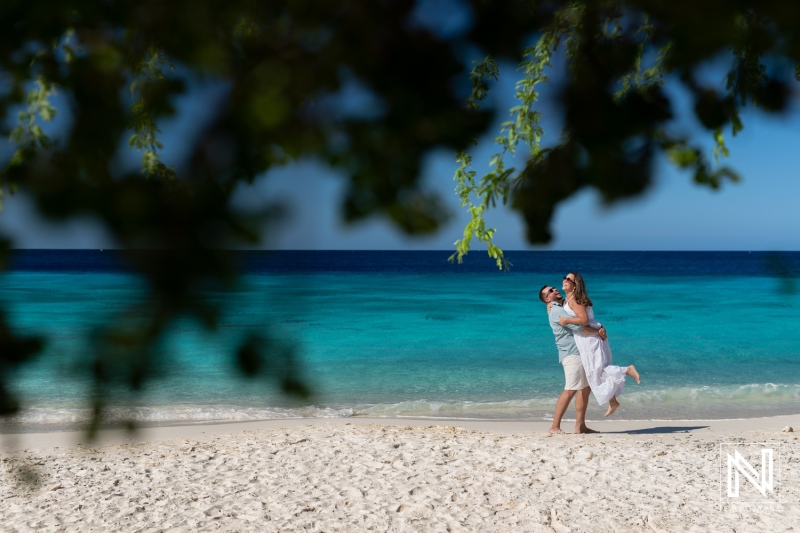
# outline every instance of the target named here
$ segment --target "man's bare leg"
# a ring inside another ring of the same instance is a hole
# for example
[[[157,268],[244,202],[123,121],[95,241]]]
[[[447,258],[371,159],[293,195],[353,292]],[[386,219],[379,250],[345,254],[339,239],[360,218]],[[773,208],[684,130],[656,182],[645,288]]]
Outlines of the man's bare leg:
[[[566,411],[572,399],[575,395],[577,391],[573,390],[563,390],[557,401],[552,425],[549,432],[555,434],[564,433],[560,426],[562,418]]]
[[[588,386],[578,392],[576,399],[576,423],[574,433],[597,433],[597,431],[588,428],[585,423],[585,414],[587,409],[590,390]]]

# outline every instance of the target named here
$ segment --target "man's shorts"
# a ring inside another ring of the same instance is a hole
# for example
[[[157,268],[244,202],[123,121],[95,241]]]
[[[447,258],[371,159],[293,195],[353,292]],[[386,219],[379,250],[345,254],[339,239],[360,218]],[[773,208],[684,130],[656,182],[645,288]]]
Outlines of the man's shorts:
[[[589,386],[581,360],[579,355],[570,355],[565,357],[561,362],[563,366],[565,374],[565,390],[581,390]]]

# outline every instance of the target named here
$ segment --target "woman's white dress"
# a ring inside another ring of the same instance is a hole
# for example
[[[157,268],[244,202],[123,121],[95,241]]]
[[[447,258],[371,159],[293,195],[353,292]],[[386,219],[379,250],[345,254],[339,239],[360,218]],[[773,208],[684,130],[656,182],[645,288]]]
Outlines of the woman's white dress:
[[[575,332],[574,337],[591,390],[600,405],[606,404],[614,396],[619,396],[623,392],[627,368],[612,365],[612,353],[608,342],[595,335],[585,335]],[[594,317],[592,307],[587,307],[586,311],[589,319],[589,326],[599,328],[600,324]],[[570,308],[568,302],[563,307],[572,317],[576,316],[575,312]]]

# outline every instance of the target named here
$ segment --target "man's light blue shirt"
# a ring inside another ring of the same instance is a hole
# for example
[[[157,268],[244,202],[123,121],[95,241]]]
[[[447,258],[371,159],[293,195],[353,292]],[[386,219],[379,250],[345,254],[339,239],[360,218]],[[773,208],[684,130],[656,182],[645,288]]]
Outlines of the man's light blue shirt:
[[[570,355],[579,355],[579,351],[574,341],[573,334],[582,331],[585,327],[584,325],[568,324],[562,327],[559,323],[559,318],[563,316],[569,318],[575,318],[563,309],[560,304],[553,301],[549,315],[549,321],[554,334],[559,356],[559,362],[562,362],[564,358]]]

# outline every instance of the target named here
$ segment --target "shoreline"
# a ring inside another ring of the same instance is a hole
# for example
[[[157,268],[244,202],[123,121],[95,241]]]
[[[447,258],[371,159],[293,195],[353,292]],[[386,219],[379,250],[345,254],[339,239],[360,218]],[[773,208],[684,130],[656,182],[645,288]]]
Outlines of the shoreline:
[[[432,427],[457,428],[495,434],[547,434],[551,421],[454,419],[436,418],[420,418],[345,417],[339,418],[299,418],[241,422],[229,422],[141,427],[132,432],[126,429],[100,429],[93,441],[86,441],[86,431],[60,431],[0,434],[0,450],[43,450],[76,446],[95,447],[109,446],[126,443],[145,443],[184,438],[197,438],[232,434],[241,432],[309,427],[338,427],[355,425]],[[589,420],[586,425],[602,434],[623,437],[635,437],[674,434],[701,434],[705,436],[739,435],[745,432],[780,433],[787,425],[800,435],[800,414],[768,417],[736,419],[682,420]],[[575,420],[563,419],[561,428],[569,434]]]

